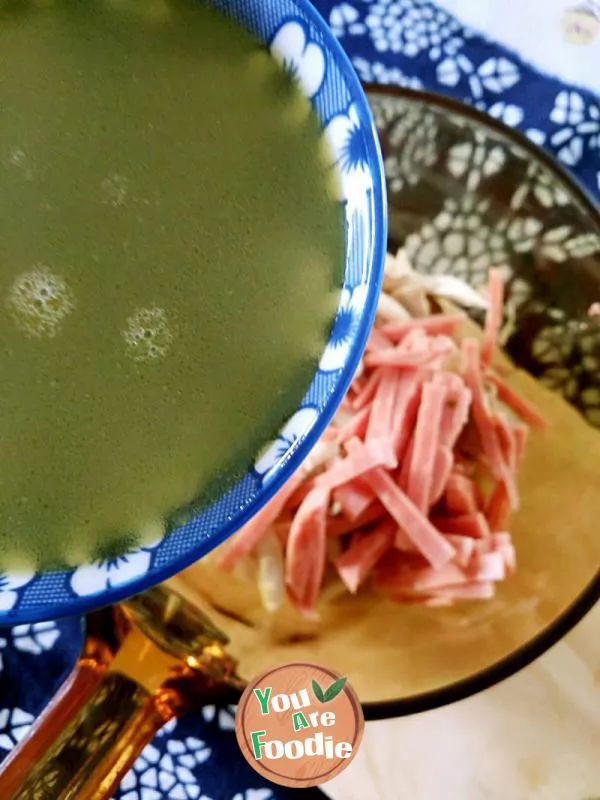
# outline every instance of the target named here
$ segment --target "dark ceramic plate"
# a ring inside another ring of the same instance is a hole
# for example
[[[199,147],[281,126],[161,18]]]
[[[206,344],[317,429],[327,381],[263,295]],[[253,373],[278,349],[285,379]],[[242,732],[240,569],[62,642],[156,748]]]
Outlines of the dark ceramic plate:
[[[491,118],[453,100],[428,93],[385,87],[365,86],[380,137],[385,166],[389,206],[389,251],[404,246],[414,267],[422,273],[446,273],[463,278],[475,287],[486,284],[489,267],[500,266],[507,282],[507,312],[513,324],[506,348],[514,361],[577,408],[591,426],[600,427],[600,318],[588,315],[591,304],[600,300],[600,212],[591,199],[551,157],[518,133]],[[530,663],[569,632],[600,598],[600,541],[594,521],[578,531],[574,506],[575,524],[569,532],[551,524],[526,531],[516,544],[521,564],[517,574],[487,610],[470,608],[450,620],[440,618],[426,657],[422,655],[428,620],[406,622],[407,609],[400,609],[390,624],[402,630],[402,646],[410,660],[420,663],[417,679],[399,684],[398,699],[365,703],[366,718],[380,718],[418,712],[461,699],[493,685]],[[399,668],[404,662],[405,653],[397,655]],[[507,638],[500,647],[498,636]]]
[[[600,216],[595,205],[556,162],[524,137],[487,116],[451,100],[427,93],[366,87],[380,136],[385,164],[389,201],[389,246],[393,250],[404,244],[414,267],[421,272],[454,274],[477,286],[485,283],[490,266],[501,266],[508,284],[508,312],[514,315],[514,332],[505,345],[513,360],[577,407],[591,424],[600,428],[600,317],[590,318],[588,310],[593,301],[600,301]]]

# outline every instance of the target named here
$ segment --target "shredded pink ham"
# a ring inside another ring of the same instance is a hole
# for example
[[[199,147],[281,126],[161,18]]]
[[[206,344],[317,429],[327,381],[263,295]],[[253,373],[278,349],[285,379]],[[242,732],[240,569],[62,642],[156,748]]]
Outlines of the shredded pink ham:
[[[455,314],[440,314],[422,318],[416,318],[386,324],[382,326],[381,331],[387,338],[389,347],[389,342],[396,343],[400,342],[407,334],[416,329],[424,332],[431,336],[441,334],[454,335],[467,317],[462,313]]]
[[[488,284],[489,306],[487,312],[485,321],[483,341],[481,349],[481,360],[484,365],[489,364],[492,360],[497,344],[500,331],[502,326],[504,301],[504,284],[499,269],[493,268],[489,271]]]
[[[397,458],[390,438],[381,437],[376,439],[368,439],[364,444],[357,438],[350,439],[347,443],[347,450],[355,445],[354,455],[349,455],[345,458],[340,460],[329,469],[314,480],[316,485],[331,490],[349,483],[358,477],[380,466],[390,469],[395,469],[397,465]]]
[[[393,369],[384,368],[371,406],[371,412],[367,428],[366,437],[367,441],[389,436],[392,424],[398,389],[398,381]]]
[[[351,593],[355,593],[370,573],[383,554],[392,546],[394,540],[395,524],[389,520],[367,533],[359,533],[351,542],[347,550],[335,560],[335,566],[341,578]]]
[[[356,477],[352,482],[334,489],[333,496],[336,502],[340,504],[342,512],[349,520],[353,521],[364,515],[376,498],[374,492],[364,482],[360,477]]]
[[[329,491],[316,487],[305,499],[298,510],[292,522],[286,547],[285,582],[295,601],[302,610],[310,612],[315,606],[324,576],[326,551],[326,532]]]
[[[358,410],[363,408],[369,404],[369,407],[375,395],[377,388],[382,376],[382,371],[374,371],[361,389],[356,393],[356,397],[352,403],[353,410]]]
[[[422,512],[428,511],[432,494],[436,461],[440,439],[442,416],[446,399],[446,387],[443,381],[436,380],[437,376],[424,385],[414,435],[406,492],[408,496]],[[440,489],[438,484],[436,492]]]
[[[477,490],[473,480],[460,473],[452,470],[445,485],[444,496],[444,504],[449,514],[454,515],[467,514],[476,512],[479,505],[479,499]]]
[[[513,412],[531,427],[540,430],[545,430],[548,426],[548,422],[533,404],[526,398],[521,395],[510,386],[497,374],[490,370],[486,374],[486,378],[496,389],[500,400],[513,410]]]
[[[272,524],[276,521],[286,502],[301,484],[304,476],[297,471],[270,501],[234,536],[226,544],[219,564],[225,569],[231,569],[244,557],[249,554],[266,534]]]
[[[399,376],[397,402],[392,422],[391,437],[399,463],[403,460],[406,450],[414,428],[420,404],[423,379],[414,373],[406,373]]]
[[[452,558],[455,554],[454,548],[431,523],[427,518],[400,488],[393,481],[390,475],[382,469],[378,468],[365,476],[365,480],[373,490],[380,501],[422,554],[433,567],[440,567]]]
[[[488,291],[489,302],[482,342],[459,336],[465,314],[455,313],[403,318],[402,314],[378,316],[357,377],[330,426],[303,466],[273,499],[223,547],[222,564],[230,568],[256,550],[264,537],[272,536],[285,549],[285,583],[288,597],[304,615],[314,614],[326,573],[336,574],[351,594],[367,582],[394,601],[435,607],[494,596],[495,586],[516,570],[516,551],[506,524],[519,504],[517,477],[531,429],[543,430],[548,423],[528,400],[514,391],[491,365],[502,321],[503,287],[499,270],[490,271]],[[406,308],[422,311],[425,294],[406,283],[407,275],[402,271],[393,303],[400,304],[409,292]]]

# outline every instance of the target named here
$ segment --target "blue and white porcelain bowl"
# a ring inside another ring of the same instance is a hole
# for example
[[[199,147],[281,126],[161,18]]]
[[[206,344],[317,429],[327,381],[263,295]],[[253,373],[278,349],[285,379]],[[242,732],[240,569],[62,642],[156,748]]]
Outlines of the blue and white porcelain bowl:
[[[349,62],[327,26],[307,0],[214,0],[214,5],[260,39],[282,65],[296,77],[304,94],[309,98],[317,114],[341,178],[346,224],[346,260],[344,281],[337,317],[314,378],[298,410],[244,478],[217,502],[194,519],[171,530],[159,541],[112,560],[90,563],[72,570],[44,573],[0,574],[0,624],[13,625],[80,613],[121,600],[165,580],[205,555],[245,523],[279,488],[297,468],[326,427],[347,390],[362,353],[374,317],[382,277],[387,231],[387,214],[383,170],[377,135],[365,96]]]

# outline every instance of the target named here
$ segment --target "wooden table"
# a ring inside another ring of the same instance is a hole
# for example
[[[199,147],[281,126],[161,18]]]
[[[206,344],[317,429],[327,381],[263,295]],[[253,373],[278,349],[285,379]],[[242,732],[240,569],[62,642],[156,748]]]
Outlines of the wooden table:
[[[600,800],[600,604],[583,621],[568,637],[532,665],[496,687],[468,700],[414,717],[368,723],[362,746],[353,763],[344,773],[322,788],[335,800]]]

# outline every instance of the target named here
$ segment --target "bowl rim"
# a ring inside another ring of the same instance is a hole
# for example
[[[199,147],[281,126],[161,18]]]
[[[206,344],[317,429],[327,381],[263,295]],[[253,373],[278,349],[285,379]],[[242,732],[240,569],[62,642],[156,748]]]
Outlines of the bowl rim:
[[[527,642],[489,666],[443,687],[416,694],[403,699],[369,702],[362,703],[366,720],[377,720],[405,716],[432,710],[466,699],[494,686],[527,667],[561,640],[585,617],[600,600],[600,566],[591,581],[566,609]],[[390,96],[400,99],[418,102],[468,118],[501,134],[527,151],[565,183],[595,221],[600,233],[600,206],[574,176],[545,150],[534,143],[523,134],[487,114],[450,97],[423,90],[362,82],[366,95]]]
[[[328,426],[348,390],[363,353],[374,321],[383,278],[383,271],[386,252],[388,209],[384,167],[377,129],[362,85],[346,53],[323,17],[309,0],[292,0],[295,12],[282,15],[281,26],[292,21],[307,23],[317,33],[319,43],[343,77],[348,96],[347,105],[356,105],[365,137],[368,169],[372,179],[370,198],[373,222],[370,239],[365,240],[364,249],[370,252],[371,271],[366,282],[367,296],[347,359],[333,388],[309,431],[300,438],[299,442],[276,468],[272,478],[261,486],[233,522],[230,517],[217,531],[198,540],[194,546],[160,566],[151,568],[117,585],[110,585],[92,594],[83,596],[72,594],[65,598],[65,591],[53,593],[56,599],[48,602],[39,600],[33,605],[0,609],[0,629],[14,626],[81,615],[122,601],[170,579],[215,549],[238,530],[266,505],[297,470]],[[34,571],[28,584],[47,575],[70,575],[75,568],[64,570]],[[0,574],[0,587],[3,579],[17,579],[24,573],[15,571]],[[163,535],[156,543],[138,545],[141,550],[151,550],[167,538]],[[252,33],[264,46],[269,48],[272,38]],[[344,276],[348,269],[348,239],[346,239]],[[98,561],[87,561],[77,568],[93,567]],[[293,413],[305,408],[303,396]],[[317,363],[310,383],[320,370]],[[329,121],[321,120],[321,130],[325,129]],[[229,17],[234,16],[221,9]]]
[[[474,122],[490,129],[512,141],[530,154],[566,183],[572,192],[592,216],[598,217],[597,222],[600,232],[600,195],[597,200],[589,189],[583,185],[579,178],[543,147],[535,143],[519,130],[510,126],[487,113],[447,95],[423,89],[416,89],[387,84],[377,84],[362,80],[361,84],[368,101],[369,95],[388,96],[422,103],[435,108],[448,111],[458,116],[469,118]]]

